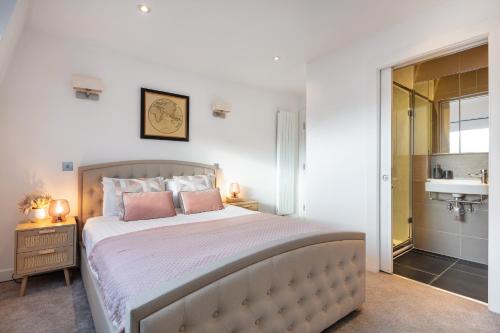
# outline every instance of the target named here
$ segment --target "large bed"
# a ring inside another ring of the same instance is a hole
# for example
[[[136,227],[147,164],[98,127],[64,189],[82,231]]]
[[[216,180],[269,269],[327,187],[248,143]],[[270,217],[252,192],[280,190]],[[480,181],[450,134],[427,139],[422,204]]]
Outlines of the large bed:
[[[145,332],[320,332],[362,305],[365,295],[365,247],[364,234],[352,232],[337,232],[323,225],[260,213],[233,206],[226,206],[222,210],[186,215],[179,212],[176,216],[143,221],[122,222],[116,217],[102,216],[102,177],[132,178],[165,177],[206,174],[218,177],[218,166],[187,162],[158,160],[154,161],[129,161],[85,166],[79,168],[79,227],[82,243],[80,256],[82,276],[97,332]]]

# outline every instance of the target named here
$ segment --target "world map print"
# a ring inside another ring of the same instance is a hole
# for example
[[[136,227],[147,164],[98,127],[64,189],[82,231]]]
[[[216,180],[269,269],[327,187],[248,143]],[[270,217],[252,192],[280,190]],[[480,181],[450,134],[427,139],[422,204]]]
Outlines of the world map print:
[[[150,106],[148,110],[148,117],[149,121],[153,128],[162,133],[166,134],[170,134],[175,132],[179,130],[183,122],[184,118],[182,110],[174,101],[168,98],[161,98],[154,101]]]

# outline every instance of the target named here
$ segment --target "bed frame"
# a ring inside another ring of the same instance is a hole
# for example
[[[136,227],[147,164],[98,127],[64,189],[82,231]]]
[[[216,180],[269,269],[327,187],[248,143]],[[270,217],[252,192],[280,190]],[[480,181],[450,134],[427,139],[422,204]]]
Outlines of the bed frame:
[[[287,243],[279,242],[250,250],[169,282],[159,290],[148,291],[129,302],[125,330],[130,333],[183,332],[320,332],[363,304],[365,297],[365,238],[363,233],[332,233],[292,238]],[[102,177],[131,178],[162,176],[168,178],[177,175],[212,174],[218,176],[218,166],[178,161],[155,160],[151,161],[128,161],[79,167],[79,231],[89,217],[101,215],[102,207]],[[81,248],[81,272],[97,333],[113,333],[118,331],[109,320],[97,284],[88,264],[84,247]]]

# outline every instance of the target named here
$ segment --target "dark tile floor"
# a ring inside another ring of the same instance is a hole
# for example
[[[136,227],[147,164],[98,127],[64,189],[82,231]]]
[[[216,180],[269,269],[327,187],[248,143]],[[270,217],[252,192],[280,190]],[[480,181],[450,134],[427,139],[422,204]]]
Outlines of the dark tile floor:
[[[411,279],[475,299],[485,302],[488,300],[488,266],[455,258],[414,249],[394,259],[394,273]]]

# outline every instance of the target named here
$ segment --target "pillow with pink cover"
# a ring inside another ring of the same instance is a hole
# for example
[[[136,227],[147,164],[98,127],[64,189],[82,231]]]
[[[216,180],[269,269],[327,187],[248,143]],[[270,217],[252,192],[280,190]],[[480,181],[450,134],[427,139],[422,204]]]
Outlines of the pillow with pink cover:
[[[210,211],[220,210],[224,208],[221,198],[220,193],[218,187],[213,189],[206,190],[200,191],[183,191],[179,192],[180,205],[184,214],[192,214]]]
[[[129,221],[153,219],[158,218],[171,217],[176,215],[176,213],[174,205],[172,192],[168,191],[161,192],[123,192],[123,202],[124,206],[123,213],[120,217],[123,221]]]

